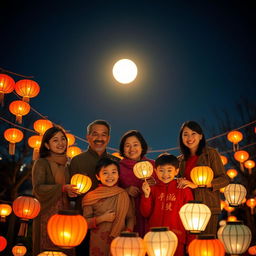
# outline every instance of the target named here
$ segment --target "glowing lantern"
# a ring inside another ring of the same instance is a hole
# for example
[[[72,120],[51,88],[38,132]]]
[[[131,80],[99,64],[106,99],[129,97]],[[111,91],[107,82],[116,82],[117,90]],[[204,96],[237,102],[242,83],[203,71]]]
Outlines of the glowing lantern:
[[[20,243],[16,245],[12,248],[12,252],[14,256],[22,256],[26,254],[27,250],[25,246],[22,244]]]
[[[251,255],[256,255],[256,245],[253,245],[255,246],[251,246],[248,250],[248,253]]]
[[[247,190],[246,192],[246,188],[243,185],[239,184],[229,184],[229,185],[225,187],[224,195],[227,201],[231,207],[236,207],[241,204],[243,200],[246,196]]]
[[[134,165],[133,170],[135,176],[140,179],[144,179],[148,178],[152,175],[153,171],[153,165],[148,161],[142,161],[138,162]]]
[[[219,189],[221,193],[224,193],[225,187],[223,187]]]
[[[143,256],[146,254],[146,251],[144,242],[142,238],[138,237],[138,234],[133,232],[121,232],[120,236],[116,237],[111,243],[110,249],[111,251],[111,255],[116,256]]]
[[[178,240],[177,237],[174,232],[170,231],[167,227],[162,227],[158,228],[151,228],[149,232],[144,236],[144,240],[146,245],[147,253],[150,256],[159,256],[157,255],[166,256],[170,256],[174,255],[175,252],[178,244]]]
[[[246,201],[246,205],[251,208],[251,213],[253,216],[254,212],[254,209],[256,205],[256,199],[255,198],[251,198]]]
[[[234,151],[238,150],[238,144],[243,138],[243,134],[241,132],[237,131],[232,131],[228,133],[227,138],[229,141],[233,143],[233,149]]]
[[[77,155],[81,153],[82,151],[79,147],[73,146],[69,147],[68,146],[67,152],[67,156],[71,158],[72,158]]]
[[[199,233],[202,231],[204,231],[209,221],[211,216],[211,212],[208,206],[198,201],[189,201],[188,203],[183,205],[180,210],[179,213],[182,222],[185,229],[190,231],[190,233]]]
[[[40,204],[38,200],[35,197],[31,196],[20,196],[14,200],[13,205],[13,209],[14,213],[17,217],[21,218],[21,224],[18,236],[27,236],[27,225],[29,220],[35,218],[39,214],[40,210]]]
[[[197,166],[192,169],[190,175],[193,182],[194,183],[200,188],[205,187],[208,185],[210,185],[213,178],[213,172],[211,168],[207,166]]]
[[[16,93],[22,97],[23,97],[23,101],[28,102],[29,102],[29,99],[37,96],[40,91],[40,88],[37,82],[33,81],[34,80],[22,79],[24,80],[19,80],[15,85],[15,89]]]
[[[229,205],[228,204],[226,201],[221,200],[220,202],[221,206],[221,210],[225,209],[223,208]]]
[[[0,222],[4,222],[6,221],[6,217],[10,215],[12,211],[12,207],[10,205],[6,204],[0,204]]]
[[[75,142],[75,136],[69,133],[66,133],[66,135],[68,142],[68,146],[70,146],[74,144]]]
[[[243,172],[244,170],[243,164],[247,159],[248,161],[249,155],[249,153],[245,151],[242,150],[240,151],[235,152],[234,157],[239,163],[240,161],[240,167]]]
[[[213,255],[224,256],[225,254],[225,250],[223,244],[213,235],[199,235],[197,239],[195,239],[189,244],[188,248],[189,256],[215,256]]]
[[[225,173],[232,179],[237,176],[238,172],[234,169],[230,169]]]
[[[252,172],[252,170],[255,166],[255,162],[252,160],[248,160],[244,162],[244,166],[248,169],[250,175]]]
[[[240,221],[235,221],[237,222],[227,222],[227,223],[221,231],[220,233],[218,230],[218,238],[223,242],[225,249],[228,254],[235,255],[243,254],[248,248],[250,244],[252,235],[250,229],[246,226]]]
[[[46,119],[40,119],[36,121],[35,121],[33,125],[35,131],[36,131],[41,135],[43,135],[45,132],[47,130],[53,126],[52,122]]]
[[[225,165],[228,163],[228,160],[226,156],[222,155],[220,156],[221,158],[221,160],[224,166]]]
[[[58,251],[45,251],[41,253],[36,256],[68,256],[62,252]]]
[[[42,136],[36,135],[31,136],[28,140],[28,144],[32,149],[33,147],[33,158],[31,159],[35,160],[38,159],[40,146],[41,146]]]
[[[224,210],[228,212],[229,214],[235,210],[235,208],[228,205],[224,207]]]
[[[76,174],[72,176],[70,183],[71,185],[75,185],[78,190],[79,195],[80,194],[83,194],[87,192],[91,187],[92,183],[91,179],[88,176],[80,174]]]
[[[233,222],[237,221],[237,217],[232,215],[230,216],[228,216],[227,221],[229,222]]]
[[[124,159],[123,158],[120,154],[119,152],[116,152],[112,153],[112,155],[120,159]]]
[[[69,249],[73,247],[78,246],[83,240],[87,232],[87,223],[84,217],[80,215],[76,212],[75,211],[71,211],[65,210],[67,211],[59,211],[59,213],[52,216],[50,218],[47,224],[47,231],[51,241],[57,246],[65,249]]]
[[[6,94],[10,93],[14,90],[15,82],[11,77],[5,74],[0,74],[0,102],[3,106],[4,94]]]
[[[30,105],[27,103],[23,101],[19,100],[15,101],[13,101],[9,106],[9,108],[10,112],[16,116],[16,123],[17,121],[20,125],[22,122],[22,116],[27,115],[30,111]]]
[[[15,128],[10,128],[6,130],[5,129],[4,135],[5,139],[9,142],[9,153],[10,155],[14,155],[15,153],[15,143],[16,143],[20,142],[23,138],[23,132]]]
[[[0,252],[1,252],[5,249],[7,245],[7,241],[5,237],[1,236],[0,237]]]

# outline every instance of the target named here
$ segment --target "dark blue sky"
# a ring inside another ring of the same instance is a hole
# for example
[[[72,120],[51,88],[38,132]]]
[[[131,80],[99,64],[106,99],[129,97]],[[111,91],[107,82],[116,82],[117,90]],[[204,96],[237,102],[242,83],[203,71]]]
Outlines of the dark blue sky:
[[[177,138],[180,125],[187,120],[199,121],[206,119],[209,125],[214,125],[217,121],[213,111],[226,109],[232,113],[235,102],[242,96],[248,96],[251,100],[255,100],[255,60],[256,56],[255,45],[255,8],[252,1],[168,1],[89,1],[32,1],[6,1],[1,8],[1,51],[0,55],[2,68],[25,75],[32,75],[41,87],[41,93],[31,101],[31,105],[38,111],[77,136],[84,137],[86,125],[95,119],[107,119],[112,125],[112,137],[110,146],[117,148],[122,134],[131,128],[140,130],[153,150],[173,147],[177,146]],[[131,58],[138,66],[138,76],[135,82],[130,85],[118,85],[112,76],[112,65],[120,58]],[[86,142],[77,144],[83,149],[87,147]],[[13,76],[16,81],[21,78]],[[212,135],[206,132],[207,137]]]

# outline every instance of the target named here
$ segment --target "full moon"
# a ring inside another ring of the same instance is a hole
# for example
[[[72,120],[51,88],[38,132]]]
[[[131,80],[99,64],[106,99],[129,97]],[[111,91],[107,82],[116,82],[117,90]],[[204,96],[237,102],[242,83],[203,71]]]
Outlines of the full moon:
[[[114,78],[120,83],[125,84],[126,84],[130,83],[136,79],[137,75],[137,68],[136,64],[132,61],[128,59],[122,59],[118,61],[117,61],[113,67],[113,70],[112,70]]]

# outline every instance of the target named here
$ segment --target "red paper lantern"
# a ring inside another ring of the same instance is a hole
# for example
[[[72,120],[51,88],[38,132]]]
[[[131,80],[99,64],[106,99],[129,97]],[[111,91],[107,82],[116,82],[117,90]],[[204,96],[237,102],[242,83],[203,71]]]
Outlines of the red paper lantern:
[[[79,147],[73,146],[69,147],[68,146],[67,152],[67,156],[71,158],[72,158],[77,155],[81,153],[82,151]]]
[[[23,97],[23,101],[28,102],[29,102],[29,99],[34,97],[37,96],[40,90],[40,88],[37,82],[36,82],[32,80],[25,79],[18,81],[15,85],[15,89],[16,93],[22,97]]]
[[[226,172],[228,176],[232,179],[237,176],[238,172],[234,169],[230,169]]]
[[[256,245],[253,245],[255,246],[251,246],[248,250],[248,253],[251,255],[256,255]]]
[[[5,129],[4,135],[5,139],[9,142],[9,153],[10,155],[14,155],[15,153],[15,143],[20,142],[23,138],[23,132],[15,128],[10,128],[6,130]]]
[[[0,204],[0,222],[4,222],[6,221],[6,217],[10,215],[12,211],[12,207],[8,204]]]
[[[40,119],[36,121],[35,121],[33,125],[35,131],[36,131],[41,135],[43,135],[45,132],[47,130],[53,126],[52,122],[46,119]]]
[[[1,236],[0,237],[0,252],[1,252],[5,249],[7,245],[7,241],[5,237]]]
[[[226,156],[222,155],[220,156],[221,158],[221,160],[224,166],[225,165],[228,163],[228,160]]]
[[[14,89],[15,85],[15,81],[9,76],[5,74],[0,74],[0,102],[3,106],[4,94],[6,94],[11,93]]]
[[[26,254],[27,250],[25,246],[22,244],[20,243],[16,245],[12,248],[12,252],[14,256],[22,256]]]
[[[16,116],[16,120],[20,125],[22,122],[22,116],[27,115],[30,111],[30,105],[27,103],[23,101],[19,100],[15,101],[13,101],[9,106],[9,108],[10,112]]]
[[[227,138],[229,141],[233,143],[233,149],[234,151],[238,150],[238,144],[243,138],[243,134],[241,132],[237,131],[232,131],[228,133]]]
[[[35,160],[38,159],[39,155],[39,151],[41,144],[42,138],[43,137],[38,135],[34,135],[30,137],[29,137],[28,141],[28,145],[32,148],[33,148],[33,158],[31,159]]]
[[[67,140],[68,142],[68,146],[70,146],[74,144],[75,142],[75,136],[69,133],[66,133]]]
[[[251,208],[251,213],[253,216],[254,212],[254,209],[256,205],[256,199],[255,198],[251,198],[246,201],[246,205]]]
[[[255,161],[252,160],[248,160],[244,162],[244,166],[248,169],[250,175],[252,172],[252,170],[255,166]]]

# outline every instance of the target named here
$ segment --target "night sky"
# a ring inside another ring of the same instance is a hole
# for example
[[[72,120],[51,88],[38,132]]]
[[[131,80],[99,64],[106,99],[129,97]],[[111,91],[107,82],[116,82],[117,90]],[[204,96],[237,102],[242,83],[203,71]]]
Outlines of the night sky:
[[[234,105],[242,95],[255,102],[255,61],[256,57],[255,22],[255,8],[252,1],[119,1],[69,1],[1,1],[1,35],[0,67],[21,74],[34,77],[41,87],[41,93],[35,98],[31,99],[31,104],[34,108],[52,121],[61,125],[75,135],[84,138],[86,125],[96,119],[105,119],[112,124],[112,135],[109,147],[118,148],[121,135],[129,129],[138,129],[144,136],[152,150],[176,147],[180,125],[187,120],[194,120],[200,122],[205,119],[210,126],[217,123],[214,111],[226,110],[233,114]],[[138,65],[138,77],[131,85],[119,85],[112,76],[113,63],[122,58],[129,58]],[[87,143],[76,141],[83,150],[87,148]],[[11,76],[17,81],[22,78]],[[206,137],[212,136],[206,132]]]

